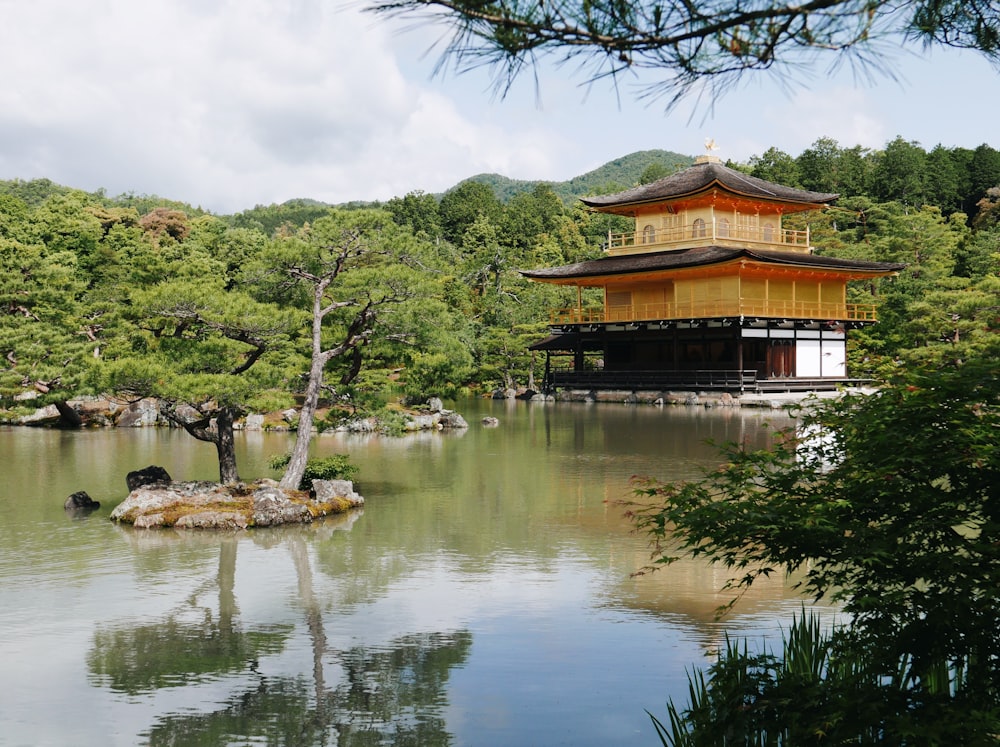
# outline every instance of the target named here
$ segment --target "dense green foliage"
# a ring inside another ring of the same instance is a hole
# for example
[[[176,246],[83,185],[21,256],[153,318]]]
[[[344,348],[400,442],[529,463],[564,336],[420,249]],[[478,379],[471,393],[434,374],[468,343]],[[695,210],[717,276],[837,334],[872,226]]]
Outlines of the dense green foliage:
[[[803,721],[818,735],[833,717],[850,720],[837,731],[850,730],[851,743],[924,744],[987,744],[1000,726],[1000,541],[1000,440],[1000,341],[995,340],[980,359],[904,373],[873,396],[855,395],[817,405],[804,411],[796,429],[769,451],[748,451],[735,444],[722,447],[723,464],[700,481],[644,486],[632,510],[638,527],[660,542],[653,567],[684,555],[704,557],[732,570],[731,587],[744,590],[759,578],[776,572],[801,573],[800,587],[810,596],[841,601],[847,620],[830,642],[831,667],[848,662],[855,668],[846,677],[859,700],[845,700],[838,672],[823,669],[828,681],[816,684],[824,696],[841,698],[830,713],[809,712],[815,704],[806,697],[775,702],[782,684],[771,678],[763,688],[741,694],[747,712],[777,709],[770,725]],[[707,693],[716,700],[753,664],[731,651],[715,668]],[[693,732],[709,733],[697,698],[689,710]],[[749,723],[734,744],[758,744],[749,734],[762,726]],[[802,744],[795,740],[768,744]]]
[[[1000,178],[1000,152],[985,144],[972,149],[937,146],[928,152],[918,143],[897,136],[879,151],[857,147],[843,148],[833,138],[820,138],[796,158],[774,147],[750,159],[747,171],[755,176],[789,186],[849,197],[864,196],[876,202],[895,202],[912,207],[934,205],[947,215],[960,211],[973,217],[988,189],[995,186]]]
[[[909,659],[901,657],[895,669],[886,670],[858,651],[844,646],[836,628],[825,630],[818,615],[803,612],[786,632],[780,653],[752,650],[746,641],[729,641],[705,674],[699,670],[689,674],[689,705],[683,709],[670,701],[665,721],[650,713],[654,727],[664,747],[715,747],[719,745],[773,745],[777,747],[852,744],[875,745],[994,745],[998,711],[985,705],[989,699],[965,686],[954,670],[942,665],[915,688]]]
[[[110,387],[135,395],[153,393],[199,409],[228,398],[234,414],[274,403],[303,389],[308,365],[309,305],[306,293],[279,262],[327,242],[331,226],[371,220],[372,208],[334,208],[305,198],[224,217],[158,198],[83,193],[42,180],[0,182],[0,409],[16,410],[14,397],[35,396],[32,406]],[[349,287],[408,287],[407,297],[358,346],[328,364],[323,398],[372,411],[392,397],[452,396],[460,387],[525,387],[542,371],[525,347],[545,333],[549,310],[575,302],[574,291],[525,281],[517,269],[561,264],[598,256],[608,232],[630,229],[629,220],[566,205],[565,196],[621,189],[665,175],[690,160],[669,151],[642,151],[560,184],[519,183],[519,190],[500,193],[474,178],[439,196],[417,191],[388,201],[381,207],[399,228],[390,241],[399,249],[394,260],[351,269],[340,281]],[[1000,153],[989,146],[931,149],[897,138],[880,150],[844,147],[822,137],[796,157],[772,148],[739,168],[759,176],[810,189],[844,193],[833,210],[787,219],[808,223],[819,251],[838,256],[907,263],[899,278],[852,286],[850,301],[878,304],[881,323],[853,334],[850,361],[854,374],[885,377],[901,365],[979,357],[998,327],[1000,251]],[[349,330],[349,305],[325,326],[328,344]]]

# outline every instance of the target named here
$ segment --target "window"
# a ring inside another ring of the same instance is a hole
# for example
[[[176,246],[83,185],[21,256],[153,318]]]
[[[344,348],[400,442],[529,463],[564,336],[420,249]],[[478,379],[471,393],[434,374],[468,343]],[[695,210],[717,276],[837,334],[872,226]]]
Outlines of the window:
[[[762,234],[763,241],[768,242],[773,242],[775,239],[775,229],[772,223],[769,222],[764,224]]]
[[[730,223],[728,219],[723,218],[718,221],[718,237],[729,237],[730,233]]]
[[[642,238],[642,243],[646,244],[650,244],[655,242],[655,229],[653,225],[649,224],[643,227]]]
[[[698,238],[707,236],[706,224],[703,218],[696,218],[693,224],[693,231],[692,235],[694,238]]]

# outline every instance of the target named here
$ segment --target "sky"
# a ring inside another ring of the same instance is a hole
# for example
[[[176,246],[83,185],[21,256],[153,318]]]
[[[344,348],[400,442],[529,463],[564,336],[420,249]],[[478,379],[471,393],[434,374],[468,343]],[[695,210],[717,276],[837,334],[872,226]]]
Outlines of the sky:
[[[705,152],[706,138],[715,139],[720,157],[744,162],[774,146],[794,156],[823,136],[848,147],[880,148],[897,136],[923,145],[973,148],[984,143],[1000,149],[1000,72],[976,54],[942,49],[901,51],[888,61],[900,79],[855,80],[848,69],[830,72],[825,61],[804,70],[797,85],[788,91],[771,76],[751,77],[719,99],[691,102],[667,115],[662,101],[640,102],[638,94],[651,75],[588,85],[588,76],[573,66],[546,65],[517,81],[505,98],[494,96],[489,72],[433,74],[438,55],[427,50],[446,30],[441,26],[416,28],[361,12],[362,0],[0,0],[0,169],[0,179],[48,178],[61,185],[109,194],[159,195],[224,215],[300,197],[329,202],[384,200],[418,190],[437,194],[478,173],[498,173],[515,179],[564,181],[638,150],[661,149],[694,156]]]

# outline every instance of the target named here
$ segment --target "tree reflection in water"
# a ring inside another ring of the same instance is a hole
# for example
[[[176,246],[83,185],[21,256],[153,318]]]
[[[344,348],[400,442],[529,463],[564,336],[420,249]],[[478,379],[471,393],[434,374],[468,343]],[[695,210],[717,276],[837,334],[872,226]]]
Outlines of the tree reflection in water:
[[[222,680],[226,675],[252,673],[255,684],[242,676],[233,680],[239,683],[213,712],[163,714],[143,736],[149,745],[214,745],[246,740],[274,745],[446,745],[454,742],[442,713],[450,671],[467,659],[473,635],[466,630],[405,635],[376,650],[358,646],[340,652],[329,649],[321,607],[314,594],[308,546],[300,534],[287,539],[297,576],[299,596],[311,644],[312,672],[293,676],[264,675],[258,668],[260,658],[282,652],[292,636],[294,625],[265,626],[245,631],[240,629],[234,590],[237,538],[222,539],[217,579],[195,591],[182,606],[157,622],[96,631],[87,666],[96,684],[135,696],[170,687]],[[218,587],[218,614],[197,602],[209,585]],[[326,685],[323,665],[336,662],[344,675],[335,686]]]
[[[282,651],[295,626],[289,624],[264,626],[247,631],[238,628],[238,610],[234,593],[237,541],[234,536],[221,539],[217,578],[209,581],[190,594],[185,603],[162,619],[152,623],[131,625],[110,629],[98,629],[94,635],[94,644],[87,658],[88,669],[96,685],[105,685],[116,691],[134,695],[171,686],[187,685],[229,673],[245,671],[248,662]],[[214,616],[212,608],[198,603],[201,596],[213,586],[218,586],[218,612]]]

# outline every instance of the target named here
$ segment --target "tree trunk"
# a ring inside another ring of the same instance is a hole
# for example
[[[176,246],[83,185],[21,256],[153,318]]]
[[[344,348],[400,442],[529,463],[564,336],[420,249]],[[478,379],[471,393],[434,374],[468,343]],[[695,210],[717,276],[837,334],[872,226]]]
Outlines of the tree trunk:
[[[296,438],[290,461],[279,483],[280,487],[293,490],[298,489],[303,477],[308,459],[309,445],[311,438],[314,415],[317,408],[323,380],[323,371],[328,358],[321,354],[313,357],[304,400],[299,416]]]
[[[323,353],[321,336],[323,319],[322,304],[326,284],[321,282],[314,288],[310,371],[303,404],[299,416],[296,439],[289,463],[279,483],[280,488],[297,490],[302,480],[308,459],[309,443],[311,439],[313,418],[318,405],[325,365],[329,360],[329,355]]]
[[[375,318],[372,300],[362,306],[347,328],[344,340],[339,344],[324,351],[322,345],[322,326],[324,317],[334,309],[359,305],[353,301],[335,301],[324,307],[326,290],[339,273],[338,269],[323,277],[309,276],[310,281],[315,283],[313,294],[311,355],[310,371],[303,404],[300,411],[296,441],[288,464],[279,484],[283,489],[298,489],[307,466],[309,445],[311,439],[313,418],[317,409],[322,388],[325,367],[330,360],[353,350],[367,341],[371,333],[368,326]],[[358,357],[352,363],[352,377],[357,375],[361,361]]]
[[[206,416],[199,420],[190,422],[179,416],[176,412],[174,404],[165,402],[161,406],[161,414],[173,423],[183,428],[189,434],[198,440],[213,443],[216,447],[219,462],[220,482],[224,484],[239,482],[235,452],[233,422],[241,414],[237,408],[225,407],[219,409],[215,417],[215,429],[211,428],[211,418]]]
[[[233,425],[235,412],[230,408],[225,407],[220,409],[216,417],[216,437],[214,441],[218,454],[220,473],[220,483],[225,484],[235,483],[240,481],[237,469]]]
[[[79,414],[64,400],[57,400],[54,404],[60,416],[60,425],[64,427],[77,428],[82,427],[82,420]]]

